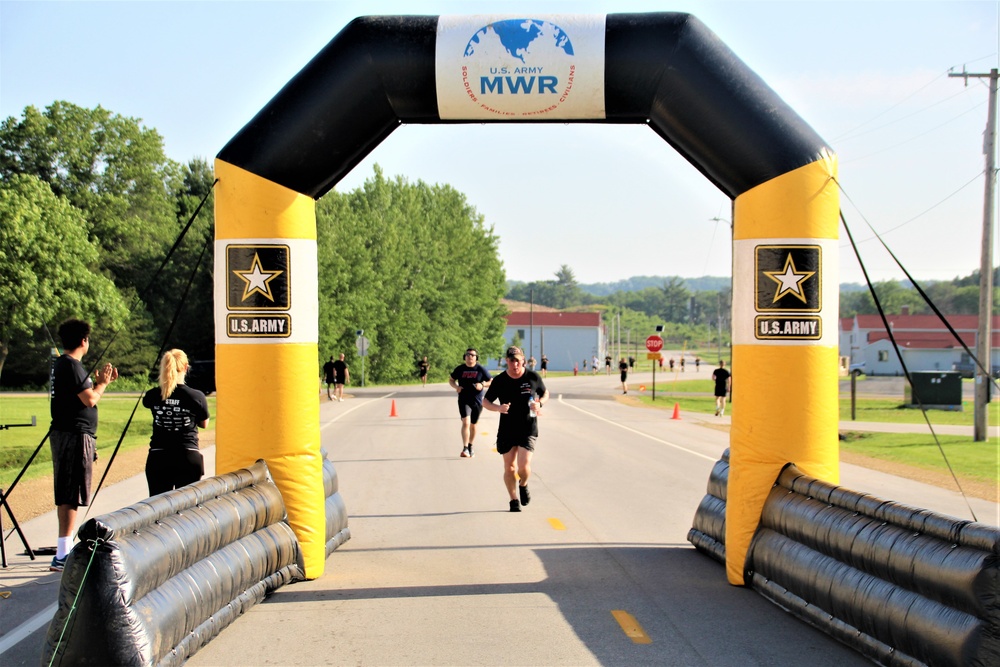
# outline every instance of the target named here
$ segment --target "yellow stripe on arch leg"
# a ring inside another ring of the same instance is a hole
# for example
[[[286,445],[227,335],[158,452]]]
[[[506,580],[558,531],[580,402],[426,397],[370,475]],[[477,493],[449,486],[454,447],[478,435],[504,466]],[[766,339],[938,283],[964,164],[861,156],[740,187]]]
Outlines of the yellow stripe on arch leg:
[[[834,484],[839,482],[838,400],[836,376],[838,364],[837,349],[822,347],[784,347],[736,346],[733,350],[733,367],[739,369],[739,378],[734,373],[730,462],[727,492],[726,527],[727,576],[731,583],[742,584],[745,556],[758,525],[764,503],[779,473],[786,463],[795,463],[801,471]]]
[[[309,345],[217,345],[217,366],[229,369],[217,378],[217,409],[218,415],[216,459],[218,472],[230,471],[249,466],[261,457],[265,460],[285,503],[289,522],[299,541],[310,579],[322,575],[325,559],[325,500],[322,473],[322,457],[319,434],[319,403],[316,379],[317,347]]]
[[[325,566],[325,505],[319,425],[318,360],[318,291],[315,200],[217,159],[216,176],[215,306],[217,399],[216,454],[217,472],[230,472],[264,458],[283,498],[291,526],[299,542],[306,579],[321,577]]]

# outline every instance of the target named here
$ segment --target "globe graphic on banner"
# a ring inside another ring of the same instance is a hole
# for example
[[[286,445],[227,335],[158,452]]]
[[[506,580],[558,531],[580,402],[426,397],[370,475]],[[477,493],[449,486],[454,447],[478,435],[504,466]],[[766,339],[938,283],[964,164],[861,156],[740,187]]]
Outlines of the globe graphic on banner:
[[[478,49],[490,46],[498,42],[509,55],[523,63],[528,64],[526,57],[541,55],[558,49],[568,56],[574,55],[571,41],[562,28],[550,22],[536,19],[507,19],[490,24],[478,30],[468,43],[464,55],[468,57],[476,54]]]

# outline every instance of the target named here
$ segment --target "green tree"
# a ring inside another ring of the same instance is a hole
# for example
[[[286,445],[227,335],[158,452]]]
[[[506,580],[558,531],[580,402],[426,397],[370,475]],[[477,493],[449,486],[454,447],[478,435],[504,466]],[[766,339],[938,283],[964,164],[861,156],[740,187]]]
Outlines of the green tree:
[[[160,275],[150,287],[143,300],[153,323],[152,330],[157,333],[157,342],[173,326],[166,346],[184,349],[191,360],[214,358],[213,254],[211,246],[214,236],[214,200],[212,193],[214,174],[210,165],[204,160],[193,160],[180,168],[181,176],[175,197],[177,216],[171,230],[171,237],[177,237],[194,214],[200,202],[208,196],[191,227]],[[163,256],[156,258],[162,262]]]
[[[100,107],[89,109],[59,100],[41,111],[32,106],[26,107],[22,119],[8,117],[0,126],[0,179],[19,174],[32,175],[49,184],[53,192],[83,212],[88,235],[101,249],[101,266],[109,271],[118,286],[140,285],[172,242],[172,229],[176,219],[174,193],[179,172],[177,165],[165,157],[162,137],[154,130],[141,126],[138,119],[123,117]]]
[[[87,237],[87,226],[82,214],[64,199],[55,195],[47,184],[32,175],[10,175],[0,179],[0,279],[0,374],[3,369],[12,341],[30,339],[35,332],[47,324],[53,332],[57,323],[69,316],[84,317],[115,330],[126,317],[126,305],[112,281],[101,273],[98,266],[99,250]]]
[[[442,378],[459,361],[466,347],[475,345],[484,357],[500,351],[505,321],[500,299],[505,290],[505,278],[498,254],[498,239],[463,195],[448,186],[409,183],[400,176],[389,181],[377,166],[374,175],[360,189],[347,193],[331,192],[318,202],[317,215],[320,294],[320,360],[341,352],[355,360],[355,331],[362,328],[370,342],[365,374],[378,382],[397,382],[415,377],[416,360],[428,355],[432,377]],[[360,365],[351,363],[357,375]]]
[[[577,306],[581,304],[581,291],[576,280],[573,270],[567,265],[563,264],[555,274],[556,278],[554,286],[553,307],[563,309]]]

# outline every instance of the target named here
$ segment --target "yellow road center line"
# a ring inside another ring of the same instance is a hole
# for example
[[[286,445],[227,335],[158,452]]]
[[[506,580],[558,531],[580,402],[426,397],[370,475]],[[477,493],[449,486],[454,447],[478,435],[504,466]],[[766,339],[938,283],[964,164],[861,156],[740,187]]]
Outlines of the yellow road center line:
[[[549,518],[548,521],[553,529],[558,530],[566,530],[565,526],[559,519],[555,518]]]
[[[633,616],[624,610],[612,610],[611,613],[626,635],[636,644],[651,644],[652,640]]]

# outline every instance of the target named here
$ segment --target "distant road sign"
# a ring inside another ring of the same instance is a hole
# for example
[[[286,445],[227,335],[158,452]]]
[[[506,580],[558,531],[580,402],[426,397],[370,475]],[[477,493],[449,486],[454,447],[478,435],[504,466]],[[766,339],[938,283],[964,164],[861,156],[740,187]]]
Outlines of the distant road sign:
[[[645,343],[646,347],[649,352],[659,352],[663,348],[664,340],[659,336],[655,335],[651,335],[646,339]]]
[[[647,352],[646,356],[647,360],[658,360],[662,359],[662,353],[658,352]]]
[[[364,336],[358,336],[356,343],[357,350],[360,357],[366,357],[369,344],[369,340]]]

